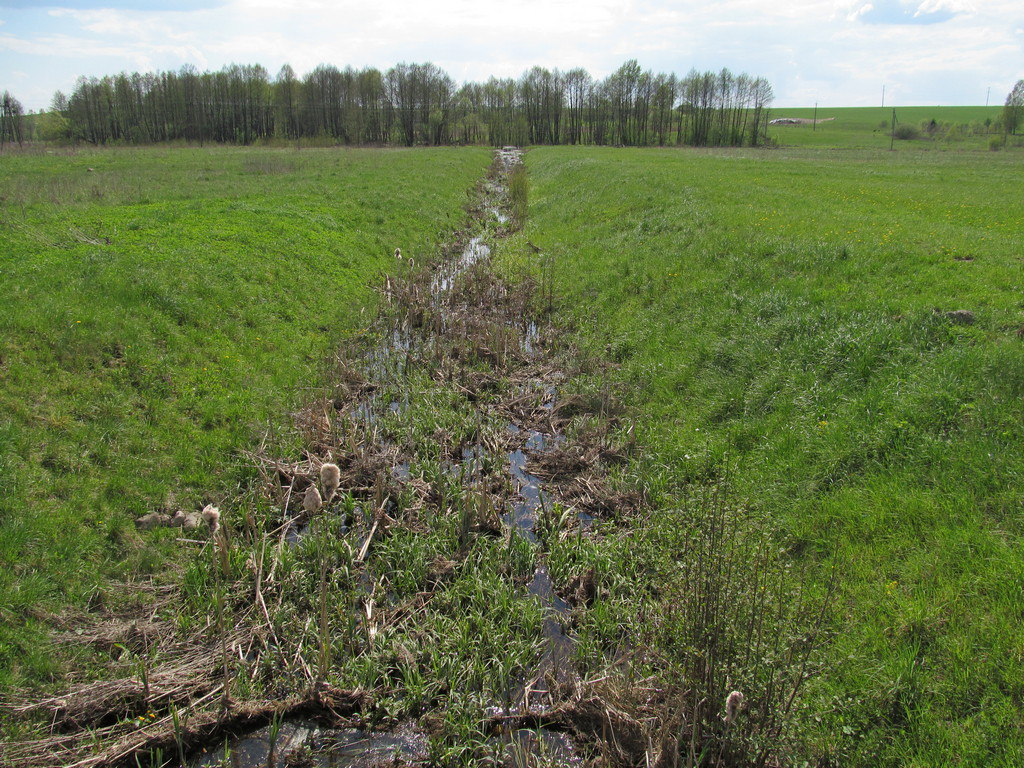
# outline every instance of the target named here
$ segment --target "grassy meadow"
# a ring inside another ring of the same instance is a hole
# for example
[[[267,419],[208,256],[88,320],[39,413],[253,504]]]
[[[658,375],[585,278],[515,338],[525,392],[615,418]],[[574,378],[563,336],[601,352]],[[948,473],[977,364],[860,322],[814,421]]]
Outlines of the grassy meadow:
[[[891,144],[900,149],[958,150],[969,149],[989,149],[993,139],[1001,142],[1002,137],[995,125],[1003,106],[977,107],[960,107],[896,106],[895,111],[897,126],[913,126],[920,130],[919,139],[891,141],[891,129],[894,107],[826,108],[774,108],[771,119],[785,118],[812,119],[816,116],[818,124],[783,125],[769,126],[769,136],[780,146],[795,147],[866,148],[888,150]],[[927,129],[933,120],[937,125],[930,136]],[[943,126],[957,128],[953,130],[940,130]]]
[[[1022,150],[990,151],[988,137],[896,142],[879,125],[892,110],[818,110],[831,123],[773,128],[773,150],[533,148],[512,184],[513,206],[529,201],[523,230],[502,241],[505,226],[486,212],[469,228],[489,241],[505,277],[535,276],[507,293],[484,268],[467,270],[442,323],[428,262],[467,222],[465,207],[493,157],[488,149],[366,150],[188,147],[19,153],[0,156],[0,577],[0,694],[59,690],[67,681],[119,675],[146,679],[142,709],[115,713],[122,728],[150,716],[148,682],[168,659],[159,643],[125,649],[47,644],[51,632],[159,610],[166,647],[221,638],[225,689],[242,702],[331,686],[365,693],[364,721],[385,728],[413,718],[429,732],[431,765],[473,765],[504,748],[494,736],[558,651],[572,657],[573,680],[551,691],[578,707],[560,726],[579,735],[589,721],[593,761],[632,766],[656,755],[735,766],[778,755],[783,764],[829,766],[1014,766],[1024,761],[1024,572],[1021,477],[1024,472],[1024,202],[1018,193]],[[546,494],[579,458],[594,527],[583,531],[571,495],[542,506],[528,537],[512,533],[505,504],[518,497],[506,461],[534,428],[558,433]],[[328,456],[359,477],[288,547],[278,525]],[[176,529],[137,532],[133,519],[152,510],[196,509],[221,504],[230,536],[184,552]],[[502,357],[511,328],[551,299],[562,358]],[[997,108],[904,109],[900,121],[984,122]],[[394,247],[416,258],[388,288],[389,326],[373,322],[381,272],[396,270]],[[224,638],[251,625],[255,660],[228,658]],[[728,690],[746,690],[749,704],[735,726],[719,710]],[[38,713],[0,723],[18,738],[48,729]],[[310,402],[332,390],[337,416],[320,419]],[[405,336],[413,325],[444,330],[418,346]],[[133,586],[153,580],[174,589],[138,597]],[[821,634],[806,620],[823,605]],[[776,110],[776,116],[810,117],[811,110]],[[166,702],[151,716],[178,720]]]
[[[114,608],[133,593],[116,585],[145,579],[174,580],[178,534],[167,529],[139,535],[133,519],[152,510],[197,510],[245,494],[255,469],[238,451],[253,449],[322,383],[328,357],[343,337],[367,323],[378,273],[392,268],[396,246],[411,254],[432,254],[441,234],[463,224],[466,195],[491,161],[487,149],[374,150],[197,148],[151,148],[134,150],[30,152],[0,157],[0,225],[4,240],[0,268],[0,689],[60,678],[65,669],[44,640],[57,613]]]
[[[840,580],[829,618],[832,635],[821,672],[807,690],[811,714],[801,728],[807,756],[820,765],[1018,765],[1024,757],[1024,666],[1021,480],[1024,470],[1024,306],[1021,302],[1024,206],[1019,193],[1020,151],[898,152],[808,148],[756,152],[536,147],[526,155],[531,180],[529,220],[522,236],[501,251],[506,265],[552,275],[560,313],[573,319],[581,344],[616,365],[595,375],[589,386],[619,393],[636,419],[636,436],[649,453],[629,470],[660,508],[677,507],[696,488],[729,479],[735,504],[768,523],[786,554],[820,586],[833,564]],[[654,539],[678,541],[669,523]],[[840,119],[818,132],[840,130]]]

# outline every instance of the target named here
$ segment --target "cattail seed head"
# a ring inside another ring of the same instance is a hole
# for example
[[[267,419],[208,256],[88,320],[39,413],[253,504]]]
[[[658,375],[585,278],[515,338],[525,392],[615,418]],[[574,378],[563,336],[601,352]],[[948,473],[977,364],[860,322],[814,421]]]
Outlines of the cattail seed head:
[[[303,508],[308,513],[316,512],[322,505],[322,498],[315,484],[309,486],[303,498]]]
[[[744,703],[745,698],[742,692],[734,690],[728,694],[725,706],[725,722],[730,725],[736,718]]]
[[[220,528],[220,509],[208,503],[203,509],[201,513],[202,518],[207,524],[212,535],[216,535]]]
[[[321,468],[320,473],[321,484],[328,503],[332,500],[340,484],[340,469],[335,463],[324,463]]]

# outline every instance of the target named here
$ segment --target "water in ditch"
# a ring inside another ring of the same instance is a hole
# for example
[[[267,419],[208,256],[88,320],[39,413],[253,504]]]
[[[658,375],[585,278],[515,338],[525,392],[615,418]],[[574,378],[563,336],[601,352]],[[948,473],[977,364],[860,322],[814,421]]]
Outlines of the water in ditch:
[[[375,733],[354,729],[323,728],[314,723],[295,721],[281,724],[272,745],[273,728],[269,726],[230,738],[215,750],[200,756],[190,764],[194,767],[228,765],[240,768],[281,765],[350,766],[379,765],[394,761],[412,765],[426,760],[427,739],[411,721],[389,732]],[[481,236],[472,237],[460,254],[437,270],[430,284],[435,325],[414,332],[405,321],[397,321],[365,358],[370,375],[383,379],[401,375],[414,352],[432,348],[432,332],[446,330],[451,320],[445,314],[445,296],[454,290],[461,275],[490,258],[490,248]],[[526,592],[544,607],[543,636],[544,648],[538,667],[526,674],[511,693],[514,711],[538,713],[551,703],[550,683],[565,679],[570,672],[575,643],[562,626],[570,608],[556,593],[544,565],[538,565]],[[541,479],[527,471],[528,456],[545,453],[565,441],[561,434],[547,434],[510,421],[507,430],[520,445],[506,453],[508,477],[516,493],[504,515],[505,524],[532,544],[537,544],[536,521],[550,503]],[[516,728],[507,730],[499,729],[491,743],[499,763],[517,765],[535,764],[538,759],[566,765],[580,763],[568,736],[543,728]],[[350,418],[372,428],[384,408],[397,412],[409,404],[394,400],[381,403],[373,391],[352,408]],[[450,469],[465,479],[480,475],[487,453],[481,445],[463,447],[461,461]],[[541,332],[536,322],[525,320],[516,328],[522,353],[531,358],[541,346]],[[488,183],[495,202],[484,203],[487,214],[500,224],[507,220],[497,203],[505,193],[502,187],[493,180]],[[298,545],[309,527],[296,518],[287,530],[286,541]],[[505,149],[498,156],[506,171],[522,160],[518,150]],[[408,463],[398,463],[391,471],[400,482],[409,482],[413,470]],[[544,408],[552,409],[558,392],[549,385],[541,385]],[[513,710],[494,710],[509,716]]]

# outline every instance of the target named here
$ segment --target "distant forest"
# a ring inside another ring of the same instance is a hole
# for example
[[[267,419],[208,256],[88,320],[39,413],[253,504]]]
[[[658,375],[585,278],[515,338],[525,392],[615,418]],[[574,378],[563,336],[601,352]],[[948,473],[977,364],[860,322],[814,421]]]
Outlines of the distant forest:
[[[272,79],[261,65],[233,65],[216,72],[202,72],[188,65],[177,71],[80,78],[71,94],[56,93],[50,113],[36,116],[39,137],[103,144],[142,144],[171,141],[249,144],[274,140],[322,140],[351,145],[549,144],[755,146],[763,143],[773,91],[767,79],[729,72],[691,72],[684,77],[642,70],[632,59],[601,81],[579,68],[564,72],[535,66],[520,77],[460,85],[434,64],[399,64],[386,71],[320,65],[300,79],[288,64]]]

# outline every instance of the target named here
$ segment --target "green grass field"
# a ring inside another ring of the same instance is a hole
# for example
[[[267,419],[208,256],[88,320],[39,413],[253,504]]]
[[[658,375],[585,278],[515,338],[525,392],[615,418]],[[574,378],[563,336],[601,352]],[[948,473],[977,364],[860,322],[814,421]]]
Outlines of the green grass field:
[[[841,578],[827,663],[810,690],[814,717],[804,727],[810,757],[831,765],[1016,765],[1024,758],[1022,634],[1021,478],[1024,471],[1024,309],[1020,297],[1024,207],[1018,194],[1020,152],[885,152],[870,150],[687,151],[538,148],[527,154],[532,186],[527,238],[552,259],[559,311],[573,318],[589,350],[613,359],[618,367],[593,386],[611,387],[636,409],[637,433],[651,455],[634,470],[662,506],[678,505],[689,490],[729,476],[738,501],[773,522],[781,546],[820,581],[828,564],[835,563]],[[513,246],[504,256],[510,264],[539,258]]]
[[[124,150],[13,154],[0,159],[0,224],[5,242],[0,266],[0,686],[38,682],[62,669],[43,639],[50,614],[125,600],[116,583],[174,575],[173,536],[138,535],[133,519],[157,508],[193,510],[237,496],[247,487],[254,468],[238,454],[287,421],[289,413],[323,382],[327,359],[339,340],[368,321],[376,274],[392,267],[395,246],[410,254],[432,254],[441,233],[461,225],[466,194],[491,161],[488,150],[368,151],[152,148]]]
[[[979,107],[914,107],[826,108],[773,108],[771,119],[794,118],[811,120],[816,116],[819,124],[785,125],[770,126],[769,135],[782,147],[817,147],[889,149],[891,144],[898,149],[960,150],[965,149],[988,149],[990,140],[1001,137],[995,125],[1002,110],[1001,106]],[[891,142],[891,126],[895,108],[897,126],[908,125],[921,129],[921,138]],[[927,128],[933,120],[936,124],[934,135],[928,135]],[[944,126],[961,127],[953,131],[938,130]]]
[[[568,437],[616,449],[634,434],[639,450],[612,473],[622,487],[642,489],[653,508],[638,519],[611,510],[592,536],[580,535],[571,510],[544,510],[536,540],[471,530],[473,519],[495,513],[483,484],[468,489],[446,463],[487,432],[501,445],[508,416],[466,405],[521,386],[472,358],[461,386],[448,386],[441,363],[427,356],[382,386],[381,403],[409,401],[377,418],[390,447],[422,451],[409,471],[442,499],[417,505],[411,486],[396,495],[396,523],[369,551],[382,605],[372,626],[356,556],[362,541],[353,494],[334,504],[296,548],[278,548],[278,600],[265,621],[284,643],[232,682],[239,698],[304,682],[292,664],[305,650],[321,682],[373,692],[375,723],[422,715],[434,718],[433,757],[444,764],[473,764],[487,747],[486,714],[543,653],[545,616],[525,586],[541,563],[561,590],[588,573],[594,593],[567,618],[576,669],[622,711],[683,734],[674,698],[700,671],[708,635],[722,642],[714,691],[764,684],[766,669],[797,670],[783,651],[800,645],[800,623],[773,622],[762,595],[781,601],[802,581],[813,604],[834,569],[839,587],[826,606],[827,641],[778,751],[793,764],[859,766],[1015,766],[1024,761],[1022,478],[1024,465],[1024,304],[1021,300],[1024,205],[1018,193],[1022,150],[990,151],[988,137],[895,142],[878,125],[892,110],[818,110],[830,123],[772,129],[780,147],[763,151],[546,147],[528,152],[529,209],[524,232],[496,246],[498,264],[509,276],[531,271],[552,292],[571,379],[557,385],[566,403],[587,403]],[[85,626],[137,598],[131,584],[152,579],[180,587],[180,600],[162,608],[185,640],[223,630],[225,594],[241,618],[252,610],[254,566],[279,518],[252,489],[257,473],[250,451],[268,434],[275,454],[304,462],[311,447],[284,425],[325,383],[331,353],[364,354],[379,274],[394,267],[395,246],[425,263],[464,221],[467,195],[491,161],[488,149],[357,150],[180,147],[3,155],[0,159],[0,223],[7,246],[0,258],[0,691],[59,689],[65,675],[109,674],[128,662],[108,650],[59,652],[45,641],[54,628]],[[137,532],[132,519],[153,509],[197,509],[212,501],[233,515],[232,549],[223,559],[181,556],[176,531]],[[899,121],[982,122],[998,108],[897,109]],[[797,632],[751,661],[745,621],[766,617],[767,632]],[[740,742],[751,751],[769,731],[752,702]],[[616,401],[615,421],[602,436],[593,422]],[[486,462],[498,477],[508,474],[499,453]],[[10,734],[48,725],[10,720]],[[738,583],[714,582],[721,562]],[[810,117],[811,110],[777,110],[777,116]]]

